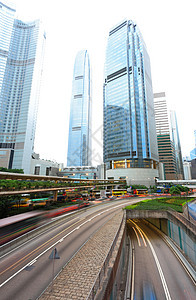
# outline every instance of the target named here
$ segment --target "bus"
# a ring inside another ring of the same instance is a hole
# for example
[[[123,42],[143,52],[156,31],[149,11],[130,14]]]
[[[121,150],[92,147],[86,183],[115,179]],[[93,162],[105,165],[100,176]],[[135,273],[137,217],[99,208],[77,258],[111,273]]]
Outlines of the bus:
[[[113,189],[112,192],[112,196],[122,196],[127,194],[127,190],[125,189]]]
[[[45,206],[48,199],[49,198],[42,198],[34,199],[30,199],[30,194],[22,194],[20,200],[15,201],[15,204],[11,207],[18,207],[16,208],[22,207],[37,206]]]
[[[134,189],[133,192],[134,195],[147,195],[148,193],[148,189]]]
[[[28,203],[34,206],[46,206],[46,201],[47,203],[48,198],[40,198],[36,199],[30,199],[30,203]]]

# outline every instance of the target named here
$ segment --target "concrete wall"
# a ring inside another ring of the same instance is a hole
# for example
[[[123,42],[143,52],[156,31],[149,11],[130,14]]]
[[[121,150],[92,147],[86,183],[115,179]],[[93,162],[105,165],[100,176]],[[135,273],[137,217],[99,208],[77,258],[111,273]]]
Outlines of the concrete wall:
[[[189,223],[186,219],[181,220],[174,215],[177,213],[173,213],[168,211],[160,211],[140,210],[127,210],[126,217],[127,219],[132,218],[142,218],[149,219],[147,220],[158,228],[173,240],[179,247],[185,255],[190,262],[195,266],[196,264],[196,241],[195,228],[194,224],[190,223],[192,226],[188,227]]]
[[[46,173],[46,169],[49,168],[50,168],[49,173],[48,175],[53,176],[57,176],[58,170],[59,172],[59,167],[58,163],[47,160],[40,159],[35,158],[31,158],[30,174],[34,175],[35,173],[35,167],[40,167],[40,171],[38,175],[47,175]]]
[[[155,177],[159,177],[159,174],[158,169],[142,168],[120,168],[118,169],[110,169],[106,171],[106,179],[108,179],[108,177],[114,177],[115,180],[119,179],[121,177],[125,177],[127,181],[127,185],[133,186],[131,185],[137,184],[146,185],[147,187],[154,186],[155,184]]]
[[[169,220],[168,221],[168,235],[181,249],[185,254],[191,261],[196,267],[196,241],[190,238],[190,236],[179,226]]]

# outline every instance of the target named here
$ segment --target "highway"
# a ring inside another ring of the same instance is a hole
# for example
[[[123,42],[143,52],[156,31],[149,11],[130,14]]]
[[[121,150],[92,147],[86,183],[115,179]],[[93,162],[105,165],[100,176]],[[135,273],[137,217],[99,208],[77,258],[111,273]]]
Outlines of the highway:
[[[80,248],[89,238],[94,233],[106,222],[113,216],[116,211],[123,208],[124,206],[134,202],[133,198],[112,202],[107,202],[93,207],[89,209],[84,209],[76,214],[71,214],[66,218],[62,218],[62,222],[36,238],[22,245],[17,249],[0,258],[0,277],[1,299],[5,300],[36,299],[49,284],[52,280]],[[56,256],[61,257],[54,260],[49,258],[55,248],[57,251]]]
[[[195,284],[189,276],[176,256],[160,236],[153,230],[151,228],[146,221],[137,219],[129,219],[127,222],[128,226],[128,230],[130,237],[133,250],[133,265],[132,272],[131,299],[137,300],[142,299],[168,299],[166,300],[175,299],[182,300],[186,299],[193,300],[196,298],[196,289]]]
[[[61,221],[59,224],[54,226],[30,241],[13,250],[0,258],[0,280],[1,294],[0,298],[3,300],[32,300],[37,299],[46,288],[52,280],[76,253],[85,242],[119,210],[125,206],[142,200],[134,197],[111,202],[105,202],[100,205],[94,206],[87,209],[83,209],[77,213],[70,214],[66,217],[58,217]],[[135,300],[138,299],[195,299],[196,287],[174,254],[161,238],[148,226],[141,220],[129,220],[128,224],[130,228],[129,232],[134,250],[134,260],[132,294]],[[57,251],[55,260],[49,259],[55,248]],[[150,294],[155,298],[145,297]]]

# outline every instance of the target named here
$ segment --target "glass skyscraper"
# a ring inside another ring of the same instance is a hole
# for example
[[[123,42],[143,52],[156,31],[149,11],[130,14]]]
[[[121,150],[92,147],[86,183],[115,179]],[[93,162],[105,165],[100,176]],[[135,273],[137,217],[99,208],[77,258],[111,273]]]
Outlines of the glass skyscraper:
[[[170,126],[169,117],[165,92],[161,92],[159,93],[154,93],[154,101],[155,117],[157,136],[158,145],[159,161],[164,164],[165,179],[172,180],[177,179],[177,171],[175,153],[174,144],[172,140],[171,141]]]
[[[10,43],[13,26],[14,19],[15,13],[16,12],[15,8],[11,7],[7,1],[3,1],[1,2],[0,3],[0,93],[1,95],[1,91],[4,74],[7,60]]]
[[[190,158],[191,160],[196,159],[196,130],[194,130],[195,143],[195,147],[190,153]]]
[[[43,63],[43,59],[45,40],[45,34],[39,20],[31,22],[25,22],[15,19],[13,25],[11,38],[7,55],[7,59],[3,76],[0,98],[0,165],[9,168],[23,169],[25,174],[30,172],[31,155],[33,151],[36,123],[39,93]],[[4,39],[4,34],[0,33],[0,44]]]
[[[151,76],[150,61],[145,44],[137,25],[130,20],[126,20],[112,29],[109,33],[106,55],[105,68],[105,78],[103,94],[104,100],[104,161],[108,169],[129,168],[158,169],[158,155],[156,131],[154,114],[153,95]]]
[[[68,148],[67,161],[67,166],[91,166],[91,156],[92,152],[91,147],[91,100],[91,73],[89,56],[86,49],[78,52],[75,61],[73,77],[72,92],[70,111],[69,134]]]
[[[184,179],[183,164],[182,160],[182,156],[180,140],[178,129],[177,119],[176,114],[176,112],[172,110],[171,112],[170,110],[170,116],[171,132],[171,136],[174,146],[175,155],[176,161],[177,175],[177,179]]]

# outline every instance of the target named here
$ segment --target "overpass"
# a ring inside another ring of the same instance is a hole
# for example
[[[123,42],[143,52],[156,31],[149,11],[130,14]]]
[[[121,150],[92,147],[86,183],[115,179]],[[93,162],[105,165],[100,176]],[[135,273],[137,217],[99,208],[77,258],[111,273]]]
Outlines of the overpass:
[[[59,190],[70,189],[89,189],[89,188],[93,189],[96,187],[103,187],[104,190],[106,186],[112,188],[118,185],[126,185],[126,180],[116,180],[94,179],[78,179],[74,178],[74,179],[62,177],[54,176],[47,176],[26,174],[14,173],[0,172],[0,196],[14,195],[28,193],[42,192],[46,192],[53,191],[54,195],[54,199],[57,199],[57,194]]]
[[[177,184],[181,185],[186,186],[190,188],[196,189],[196,179],[188,180],[160,180],[155,178],[155,181],[156,185],[165,185],[170,183],[174,185],[179,185]]]

